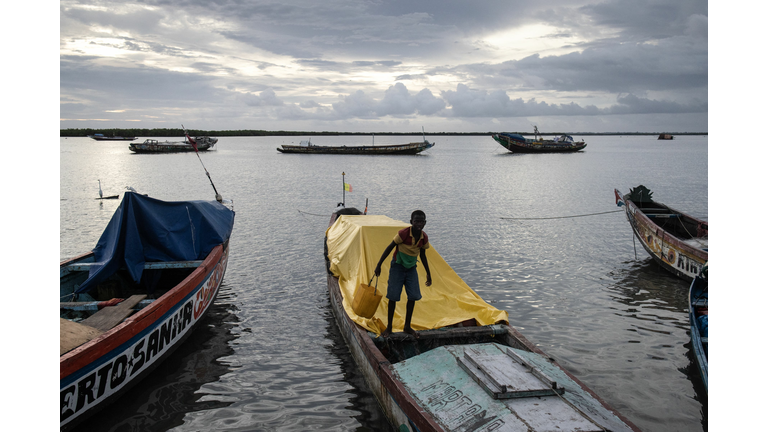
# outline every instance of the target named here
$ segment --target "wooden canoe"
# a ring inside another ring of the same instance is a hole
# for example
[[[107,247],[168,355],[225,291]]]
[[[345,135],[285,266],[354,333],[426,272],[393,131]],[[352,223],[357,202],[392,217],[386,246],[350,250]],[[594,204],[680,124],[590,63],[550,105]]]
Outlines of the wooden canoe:
[[[708,392],[708,281],[706,277],[706,266],[701,275],[694,278],[691,284],[689,292],[689,315],[691,334],[691,342],[695,360],[705,388]]]
[[[343,146],[320,146],[312,144],[306,145],[283,145],[276,149],[282,153],[311,154],[344,154],[367,155],[415,155],[436,145],[425,140],[425,141],[399,145]]]
[[[383,411],[396,431],[480,431],[503,430],[528,431],[638,431],[635,426],[506,322],[480,326],[472,319],[445,327],[420,331],[418,339],[403,333],[395,333],[387,338],[380,337],[362,327],[348,314],[339,279],[330,269],[328,242],[326,237],[327,283],[332,311],[351,354]],[[358,210],[350,208],[340,211],[346,214],[362,214]],[[334,214],[331,219],[332,226],[338,215]]]
[[[525,139],[521,134],[502,133],[497,134],[493,134],[492,137],[495,141],[511,152],[516,153],[571,153],[583,150],[588,145],[583,141],[576,142],[565,140],[561,141],[545,140],[543,138],[535,139]]]
[[[201,250],[202,259],[144,262],[140,281],[136,282],[123,264],[117,270],[100,276],[100,281],[91,290],[78,293],[97,268],[107,265],[98,261],[98,250],[60,262],[60,429],[68,430],[116,400],[127,390],[138,383],[184,342],[201,322],[218,294],[228,262],[230,233],[235,214],[232,210],[215,207],[224,220],[223,240],[208,251]],[[209,211],[220,203],[186,202],[185,211],[194,205],[209,205]],[[198,231],[213,230],[207,221],[196,223]],[[127,196],[147,201],[152,199],[128,192]],[[115,213],[126,213],[126,199]],[[198,233],[197,247],[201,238],[218,238]],[[111,221],[101,239],[107,235]],[[193,211],[188,220],[196,219]],[[112,218],[119,225],[120,219]]]
[[[616,203],[619,207],[623,207],[634,234],[648,254],[663,268],[680,278],[689,281],[696,277],[708,260],[708,222],[699,219],[651,199],[652,192],[640,184],[628,194],[622,194],[618,190],[614,191]]]

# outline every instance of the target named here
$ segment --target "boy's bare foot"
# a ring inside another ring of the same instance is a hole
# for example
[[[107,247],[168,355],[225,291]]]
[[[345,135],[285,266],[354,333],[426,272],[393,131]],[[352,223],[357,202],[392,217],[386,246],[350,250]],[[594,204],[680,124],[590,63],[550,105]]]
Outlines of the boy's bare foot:
[[[385,331],[381,333],[380,337],[384,337],[385,338],[390,336],[392,332],[390,329],[386,329]]]
[[[404,328],[403,332],[412,336],[417,339],[419,338],[419,336],[417,332],[411,328]]]

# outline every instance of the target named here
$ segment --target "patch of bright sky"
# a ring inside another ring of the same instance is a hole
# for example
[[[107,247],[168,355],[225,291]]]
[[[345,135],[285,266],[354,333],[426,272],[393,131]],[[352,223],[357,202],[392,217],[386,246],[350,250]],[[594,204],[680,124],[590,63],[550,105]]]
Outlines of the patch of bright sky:
[[[76,39],[68,42],[61,49],[61,54],[69,54],[104,57],[119,57],[126,52],[121,47],[124,42],[122,39],[114,38],[87,38],[85,39]]]
[[[542,23],[537,23],[498,32],[485,37],[481,41],[486,47],[486,51],[492,60],[498,61],[519,60],[533,54],[548,55],[563,55],[568,53],[581,51],[577,46],[587,40],[579,37],[574,33],[567,36],[563,35],[561,29]]]

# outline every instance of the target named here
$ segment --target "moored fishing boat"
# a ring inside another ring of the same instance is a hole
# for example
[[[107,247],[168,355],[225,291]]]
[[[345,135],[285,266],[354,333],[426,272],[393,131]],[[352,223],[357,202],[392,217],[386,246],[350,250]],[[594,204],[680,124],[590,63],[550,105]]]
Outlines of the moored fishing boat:
[[[622,195],[618,190],[614,190],[617,207],[624,206],[626,215],[635,236],[648,253],[661,267],[679,277],[689,281],[696,277],[708,260],[708,222],[699,219],[663,204],[652,200],[652,191],[641,185],[631,190],[629,194]]]
[[[133,143],[128,146],[130,150],[137,153],[169,153],[182,152],[205,151],[212,149],[219,139],[207,136],[194,137],[194,142],[197,146],[197,150],[189,139],[182,141],[159,141],[155,139],[147,139],[142,143]]]
[[[96,134],[92,135],[88,135],[89,138],[99,141],[132,141],[137,139],[137,137],[126,137],[111,135],[113,136],[106,136],[102,134]]]
[[[535,431],[629,431],[638,429],[509,324],[507,313],[488,304],[461,279],[432,247],[426,250],[432,277],[432,286],[421,285],[422,299],[416,303],[411,326],[418,331],[417,337],[402,333],[405,302],[399,302],[395,313],[394,332],[389,338],[379,336],[386,327],[387,300],[383,299],[370,319],[356,314],[351,303],[357,287],[369,281],[381,253],[399,230],[410,225],[382,216],[365,215],[352,207],[333,213],[326,235],[325,254],[328,273],[327,280],[331,307],[337,323],[353,357],[383,411],[397,431],[475,431],[506,430]],[[386,287],[389,264],[388,258],[382,267],[379,286]],[[420,282],[425,280],[424,270],[418,265]]]
[[[315,154],[356,154],[379,155],[415,155],[436,145],[427,141],[398,145],[389,145],[351,146],[322,146],[313,144],[309,141],[302,141],[300,145],[283,145],[276,149],[282,153]]]
[[[707,268],[706,264],[700,275],[694,278],[689,289],[689,315],[692,347],[696,364],[703,382],[705,388],[708,392],[708,291]]]
[[[572,136],[568,135],[562,135],[550,140],[545,140],[540,134],[536,126],[534,128],[534,138],[530,139],[516,133],[503,133],[493,134],[492,138],[505,148],[514,153],[545,153],[576,152],[584,149],[588,145],[583,141],[575,142]]]
[[[93,251],[60,262],[60,429],[69,429],[116,400],[127,390],[138,383],[175,350],[198,326],[218,294],[228,262],[229,240],[234,221],[234,211],[217,201],[162,201],[132,192],[126,192],[121,203],[107,226]]]

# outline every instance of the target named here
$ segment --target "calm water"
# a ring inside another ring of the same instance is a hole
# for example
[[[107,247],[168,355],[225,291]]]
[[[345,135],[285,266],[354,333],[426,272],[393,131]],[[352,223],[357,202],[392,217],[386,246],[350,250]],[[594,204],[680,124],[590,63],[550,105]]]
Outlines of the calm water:
[[[708,219],[708,137],[678,137],[673,141],[657,141],[655,137],[585,137],[589,145],[582,154],[512,155],[488,137],[435,137],[436,146],[419,156],[287,155],[278,153],[275,148],[307,137],[221,137],[217,151],[200,154],[220,194],[234,201],[236,216],[228,267],[221,293],[204,326],[160,368],[107,412],[87,422],[81,430],[283,430],[388,430],[387,423],[352,360],[334,322],[327,297],[322,241],[332,209],[342,198],[342,171],[354,190],[346,195],[346,204],[362,209],[369,198],[369,212],[407,221],[413,209],[425,210],[431,243],[466,282],[491,304],[509,312],[510,323],[644,431],[699,431],[707,428],[707,399],[692,360],[686,303],[688,284],[661,271],[634,240],[623,213],[543,220],[523,220],[506,218],[553,218],[615,211],[613,188],[627,191],[641,183],[653,191],[655,199],[703,219]],[[213,199],[213,190],[195,154],[132,155],[126,143],[97,142],[86,138],[60,139],[60,256],[69,257],[92,249],[120,200],[97,201],[99,178],[105,195],[121,194],[127,186],[163,200]],[[312,137],[314,144],[368,144],[370,137]],[[417,137],[376,137],[377,146],[421,140]]]

